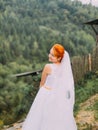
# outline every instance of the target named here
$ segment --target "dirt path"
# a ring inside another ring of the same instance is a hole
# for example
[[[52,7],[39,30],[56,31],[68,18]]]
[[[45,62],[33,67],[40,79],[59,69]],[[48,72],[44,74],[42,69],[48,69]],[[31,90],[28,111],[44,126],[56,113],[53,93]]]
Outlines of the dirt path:
[[[8,128],[6,125],[5,128],[1,130],[21,130],[21,129],[23,122],[19,123],[19,122],[12,125],[12,126]]]
[[[95,111],[93,109],[93,105],[94,105],[97,100],[98,102],[98,94],[97,94],[93,96],[89,99],[83,103],[81,103],[80,108],[80,110],[76,117],[77,124],[78,124],[80,129],[78,130],[85,130],[87,128],[90,130],[98,130],[98,121],[95,120]]]

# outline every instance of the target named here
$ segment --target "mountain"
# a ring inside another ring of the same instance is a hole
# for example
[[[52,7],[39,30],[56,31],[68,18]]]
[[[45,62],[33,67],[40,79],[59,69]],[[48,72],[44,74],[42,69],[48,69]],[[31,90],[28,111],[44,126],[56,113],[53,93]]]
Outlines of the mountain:
[[[76,55],[84,55],[92,51],[92,49],[95,45],[95,37],[94,32],[93,32],[91,27],[83,24],[83,23],[97,18],[97,16],[98,8],[96,8],[90,5],[81,5],[83,4],[77,1],[65,0],[13,0],[9,0],[5,1],[1,0],[0,3],[0,28],[1,26],[0,33],[0,53],[1,51],[0,60],[2,64],[5,64],[18,58],[29,60],[30,63],[33,55],[33,57],[34,61],[39,62],[43,62],[47,60],[46,56],[48,53],[50,48],[53,44],[58,42],[63,44],[65,46],[66,50],[68,50],[71,56]],[[37,56],[39,57],[41,58],[37,58]]]

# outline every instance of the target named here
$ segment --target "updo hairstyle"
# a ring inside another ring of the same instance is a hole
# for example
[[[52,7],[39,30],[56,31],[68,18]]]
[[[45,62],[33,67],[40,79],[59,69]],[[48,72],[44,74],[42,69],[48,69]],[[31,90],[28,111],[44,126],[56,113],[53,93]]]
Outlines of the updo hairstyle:
[[[60,44],[56,44],[53,46],[54,54],[54,55],[59,59],[60,63],[64,55],[64,50],[65,50],[63,46]]]

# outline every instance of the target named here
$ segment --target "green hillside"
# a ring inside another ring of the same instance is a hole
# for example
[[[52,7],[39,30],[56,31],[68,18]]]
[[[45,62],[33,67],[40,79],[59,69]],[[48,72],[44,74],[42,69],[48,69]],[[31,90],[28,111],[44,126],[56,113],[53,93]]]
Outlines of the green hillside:
[[[47,60],[46,56],[50,48],[53,43],[58,42],[62,43],[65,47],[70,53],[72,55],[81,55],[86,54],[91,51],[93,47],[95,44],[95,39],[94,34],[91,28],[86,25],[82,24],[85,22],[91,20],[96,19],[97,17],[98,8],[90,5],[84,5],[83,6],[81,2],[73,2],[70,0],[17,0],[1,0],[0,3],[0,53],[1,51],[0,60],[2,64],[4,64],[15,59],[15,62],[20,58],[28,60],[30,63],[34,64],[34,62],[35,62],[39,63],[40,60],[42,62]],[[35,61],[33,62],[32,63],[32,59]],[[41,57],[39,58],[36,57]]]

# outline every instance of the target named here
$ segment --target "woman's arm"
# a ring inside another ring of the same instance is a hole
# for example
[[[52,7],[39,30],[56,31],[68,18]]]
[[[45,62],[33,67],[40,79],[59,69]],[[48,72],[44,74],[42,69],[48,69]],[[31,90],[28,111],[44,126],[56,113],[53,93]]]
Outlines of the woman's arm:
[[[41,80],[40,85],[41,88],[43,86],[45,82],[47,77],[51,72],[50,64],[46,64],[42,72]]]

